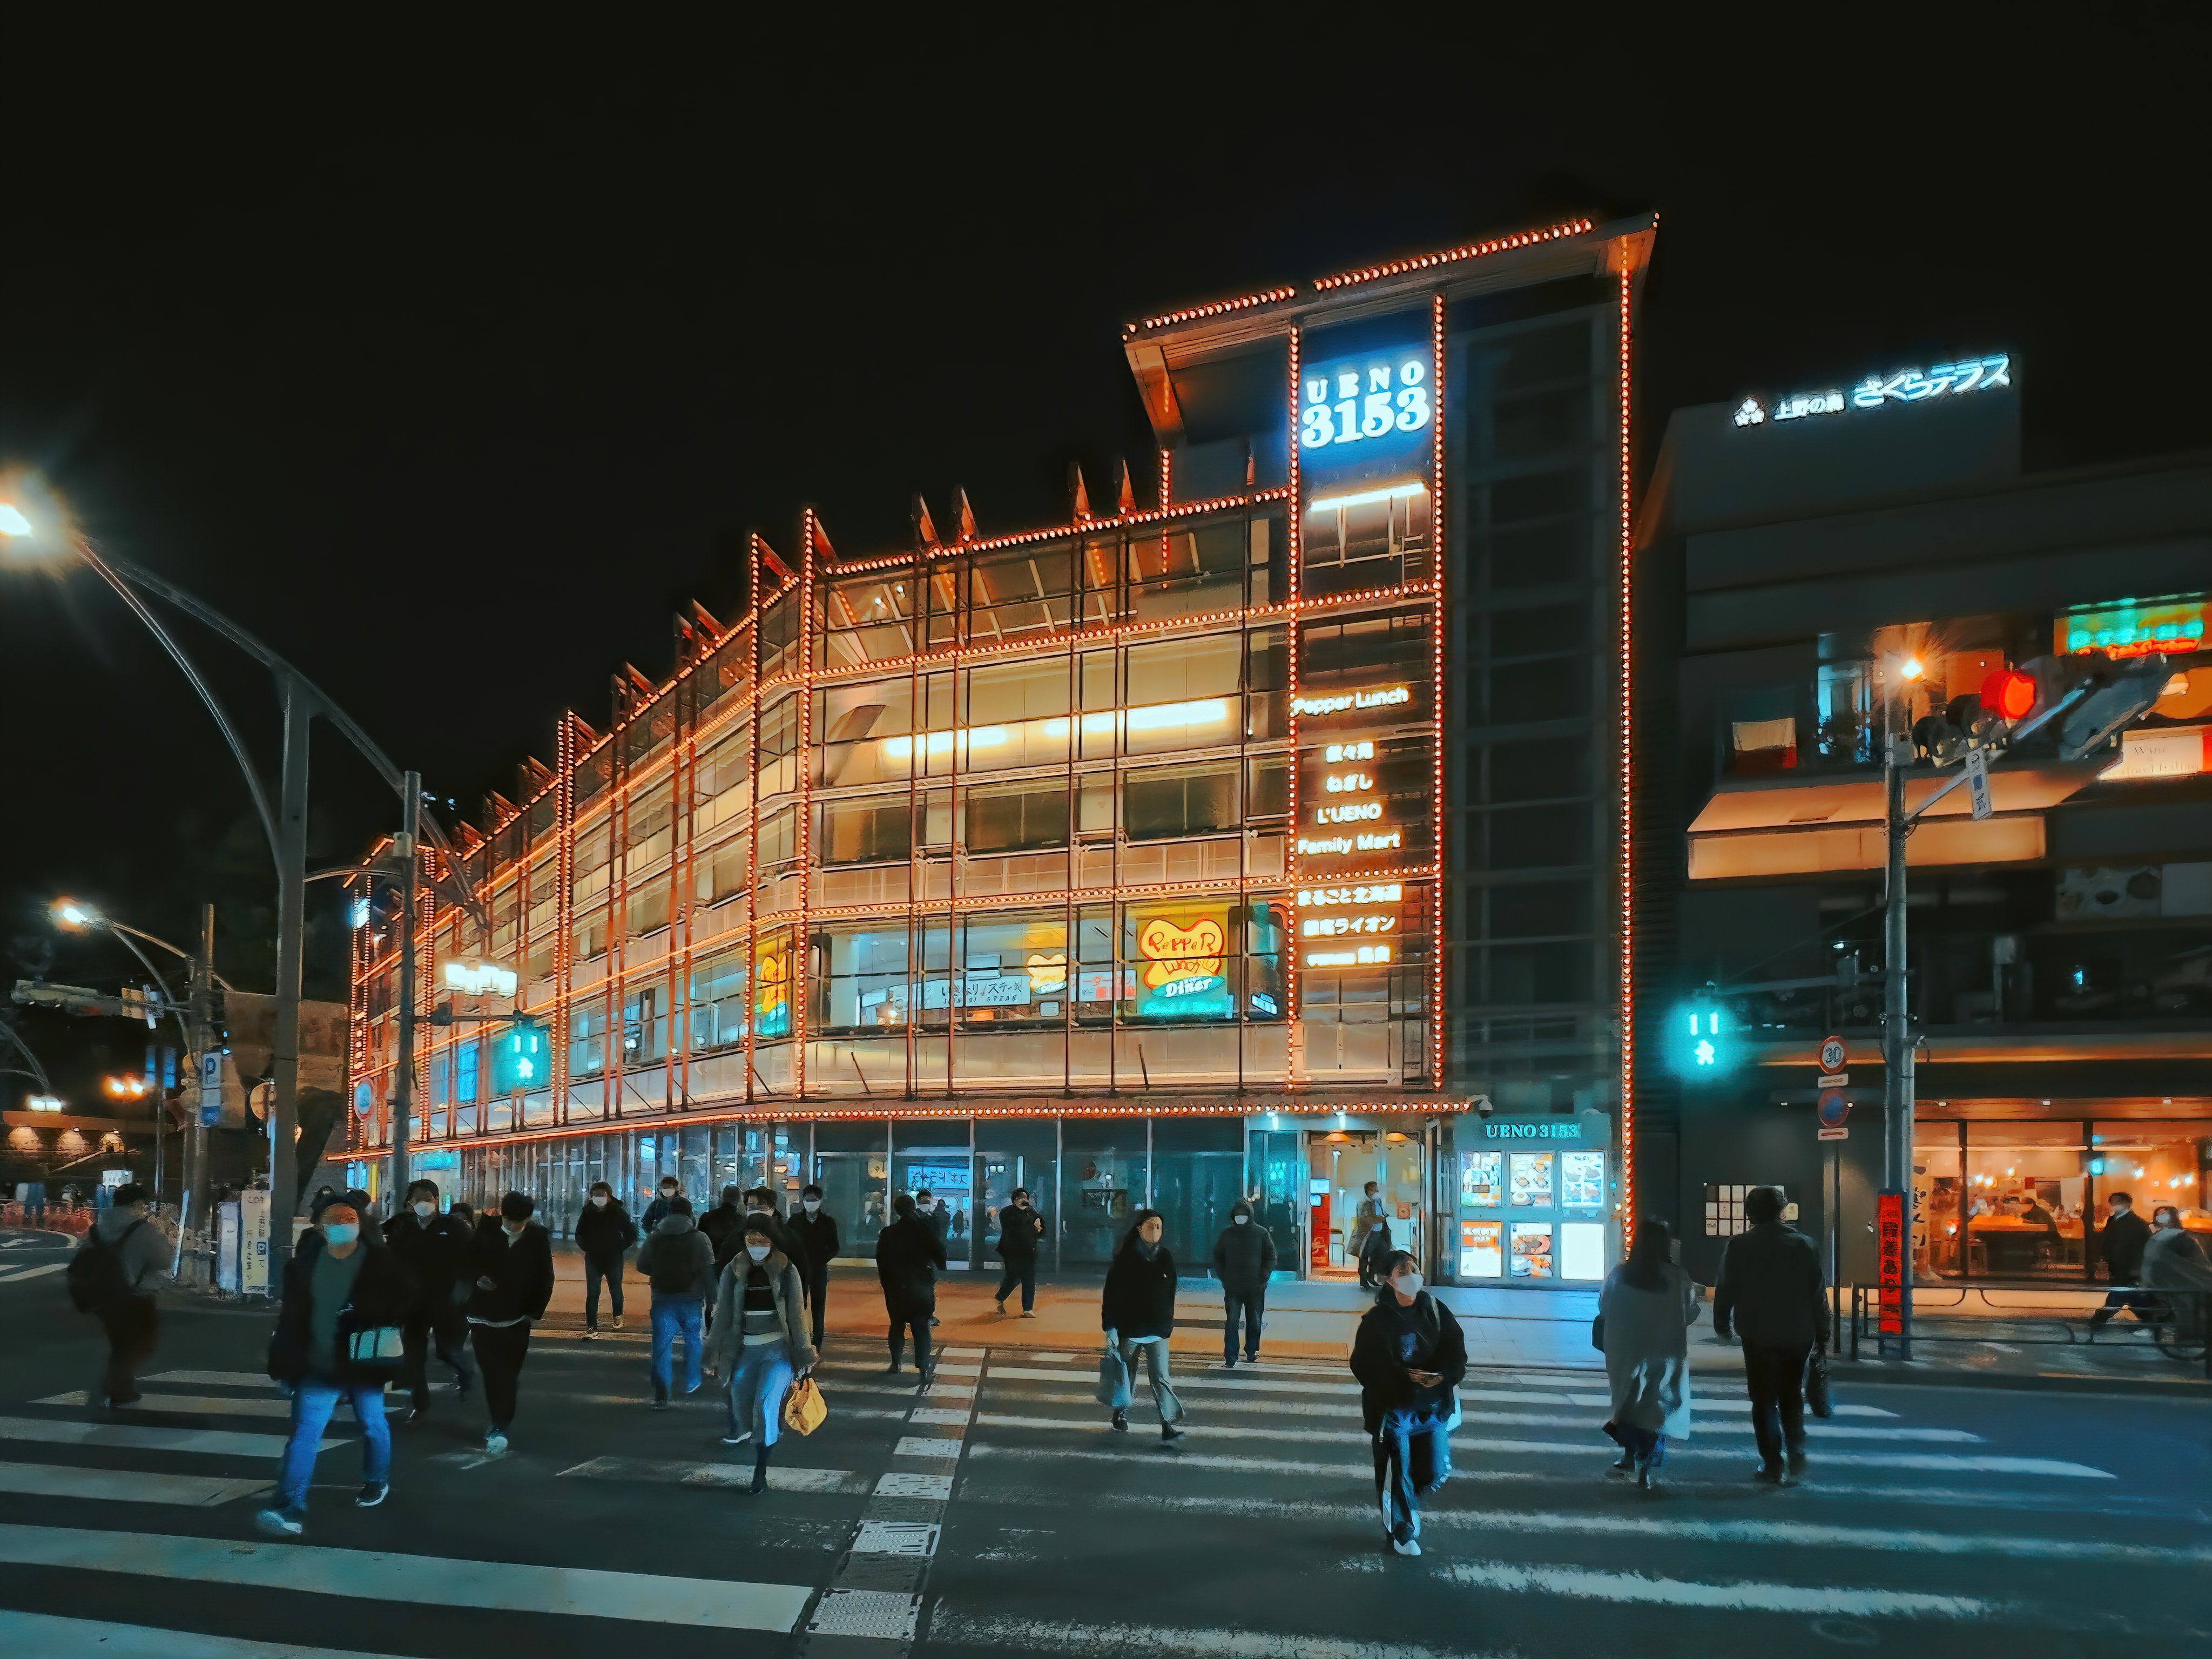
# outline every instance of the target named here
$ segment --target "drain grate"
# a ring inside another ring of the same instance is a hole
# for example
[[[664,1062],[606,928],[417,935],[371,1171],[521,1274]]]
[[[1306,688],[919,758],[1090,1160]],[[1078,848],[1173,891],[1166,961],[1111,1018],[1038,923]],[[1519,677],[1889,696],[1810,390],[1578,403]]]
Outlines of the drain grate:
[[[939,1438],[908,1436],[901,1437],[896,1443],[894,1455],[909,1457],[957,1459],[962,1454],[963,1440],[957,1438]]]
[[[879,1477],[874,1490],[877,1496],[886,1498],[912,1498],[950,1501],[954,1479],[950,1475],[889,1473]]]
[[[927,1557],[935,1553],[940,1532],[939,1525],[923,1522],[870,1520],[862,1522],[857,1539],[852,1546],[853,1552]]]
[[[969,1413],[966,1408],[947,1409],[919,1408],[909,1412],[908,1420],[916,1425],[964,1425],[969,1419]]]
[[[917,1625],[921,1597],[915,1595],[884,1591],[832,1589],[823,1594],[808,1626],[809,1634],[866,1637],[911,1642]]]

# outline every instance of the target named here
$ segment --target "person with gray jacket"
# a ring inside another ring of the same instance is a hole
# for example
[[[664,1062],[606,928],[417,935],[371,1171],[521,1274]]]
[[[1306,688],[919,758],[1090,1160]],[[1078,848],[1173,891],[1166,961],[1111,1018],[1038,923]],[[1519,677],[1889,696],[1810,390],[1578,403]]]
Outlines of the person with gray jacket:
[[[150,1221],[149,1194],[142,1184],[127,1183],[116,1188],[110,1206],[100,1211],[70,1264],[67,1278],[80,1306],[100,1319],[109,1348],[92,1404],[103,1409],[129,1406],[142,1398],[134,1376],[137,1370],[153,1353],[159,1337],[155,1293],[168,1276],[172,1244]]]
[[[722,1443],[734,1447],[751,1440],[756,1449],[755,1468],[748,1491],[757,1496],[765,1492],[772,1451],[781,1434],[784,1396],[816,1366],[817,1353],[808,1339],[808,1313],[804,1281],[798,1267],[778,1248],[768,1216],[754,1215],[746,1220],[741,1249],[732,1257],[718,1281],[713,1345],[717,1364],[727,1373],[727,1425]]]
[[[1726,1338],[1733,1323],[1741,1340],[1754,1434],[1760,1458],[1756,1478],[1781,1485],[1791,1485],[1805,1468],[1804,1378],[1813,1347],[1829,1338],[1830,1314],[1818,1247],[1812,1239],[1782,1222],[1783,1196],[1778,1188],[1759,1187],[1746,1194],[1743,1207],[1747,1230],[1730,1239],[1724,1251],[1714,1300],[1715,1334]]]
[[[650,1370],[655,1409],[667,1409],[672,1376],[672,1350],[679,1331],[685,1340],[686,1395],[700,1389],[705,1355],[702,1328],[705,1301],[714,1293],[714,1250],[707,1236],[696,1228],[689,1200],[678,1195],[639,1250],[635,1266],[651,1285],[650,1322],[652,1336]]]
[[[1224,1364],[1233,1370],[1237,1361],[1239,1319],[1244,1327],[1244,1357],[1248,1364],[1256,1363],[1263,1326],[1265,1291],[1276,1262],[1275,1245],[1270,1231],[1256,1224],[1251,1201],[1240,1196],[1231,1206],[1230,1223],[1217,1237],[1211,1259],[1213,1270],[1223,1288],[1224,1311]]]

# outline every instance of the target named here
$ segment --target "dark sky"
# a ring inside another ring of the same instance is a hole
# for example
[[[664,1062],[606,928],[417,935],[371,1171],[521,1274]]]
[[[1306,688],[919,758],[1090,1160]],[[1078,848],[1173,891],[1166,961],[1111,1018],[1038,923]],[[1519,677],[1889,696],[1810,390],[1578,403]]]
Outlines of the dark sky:
[[[1203,26],[1090,10],[1069,24],[949,22],[939,8],[890,36],[855,10],[817,37],[639,29],[605,10],[560,31],[519,9],[495,22],[372,11],[333,24],[210,21],[210,8],[11,30],[0,118],[0,457],[46,469],[104,547],[179,580],[295,658],[393,755],[473,813],[570,706],[600,725],[618,663],[665,673],[677,604],[737,608],[731,550],[750,526],[787,547],[809,501],[847,556],[901,544],[913,489],[939,509],[964,483],[987,533],[1057,520],[1070,458],[1102,489],[1114,459],[1146,446],[1117,341],[1124,318],[1577,211],[1662,213],[1640,371],[1647,459],[1669,408],[1967,352],[2016,353],[2033,465],[2080,464],[2212,443],[2203,307],[2203,39],[2142,12],[2124,40],[2036,34],[2038,14],[2012,8],[1986,27],[1905,22],[1780,33],[1771,8],[1685,36],[1674,9],[1530,9],[1558,27],[1349,6],[1209,9]],[[103,590],[0,571],[1,973],[111,980],[124,964],[109,947],[55,946],[44,907],[66,890],[182,942],[203,895],[223,905],[222,957],[242,981],[266,981],[270,866],[235,773],[173,669]],[[326,737],[317,745],[316,859],[349,858],[397,810],[367,771]],[[273,738],[267,680],[186,628],[243,723]],[[343,939],[324,896],[311,989],[339,995]],[[22,1029],[58,1050],[71,1034],[35,1021]]]

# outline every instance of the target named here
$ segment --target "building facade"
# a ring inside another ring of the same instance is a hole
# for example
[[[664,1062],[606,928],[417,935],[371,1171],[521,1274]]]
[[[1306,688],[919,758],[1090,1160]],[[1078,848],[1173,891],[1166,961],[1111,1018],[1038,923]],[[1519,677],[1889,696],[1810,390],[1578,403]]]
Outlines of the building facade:
[[[1638,848],[1646,1181],[1686,1226],[1686,1265],[1709,1279],[1748,1183],[1781,1184],[1852,1282],[1873,1282],[1872,1202],[1882,1162],[1883,738],[1892,730],[1916,736],[1907,799],[1916,805],[1960,767],[1955,720],[1972,718],[1987,678],[2039,658],[2161,656],[2171,672],[2149,716],[2075,760],[2033,740],[1991,765],[1991,815],[1977,820],[1963,788],[1940,804],[1908,841],[1909,998],[1917,1049],[1911,1258],[1923,1281],[2094,1278],[2096,1229],[2111,1192],[2179,1206],[2204,1230],[2212,1122],[2203,1064],[2212,1054],[2212,658],[2203,651],[2212,556],[2212,464],[2197,456],[2061,472],[2022,470],[2017,363],[1993,355],[1777,398],[1680,410],[1672,416],[1641,520],[1651,674],[1640,688],[1638,764],[1651,833]],[[1820,1043],[1842,1036],[1844,1065],[1842,1138],[1820,1139]]]
[[[1079,480],[1069,523],[1012,536],[980,536],[963,501],[942,532],[918,501],[908,547],[845,558],[811,510],[787,550],[753,538],[753,605],[726,624],[700,606],[680,623],[672,676],[618,675],[609,730],[564,718],[551,765],[529,764],[517,804],[495,799],[462,872],[489,916],[431,907],[417,934],[426,1012],[442,959],[483,955],[514,969],[518,1018],[419,1028],[410,1164],[480,1198],[520,1185],[564,1225],[594,1179],[638,1199],[672,1171],[698,1197],[731,1180],[795,1190],[817,1179],[863,1249],[893,1193],[927,1186],[949,1204],[955,1261],[988,1260],[996,1210],[1023,1184],[1054,1219],[1049,1266],[1102,1263],[1137,1207],[1164,1211],[1172,1247],[1200,1260],[1237,1196],[1252,1196],[1288,1270],[1343,1276],[1364,1182],[1378,1182],[1392,1235],[1440,1277],[1548,1284],[1601,1276],[1634,1176],[1622,1049],[1629,374],[1636,290],[1652,227],[1577,221],[1129,324],[1124,346],[1160,446],[1143,498],[1126,474],[1095,507]],[[382,916],[358,916],[351,1155],[368,1176],[391,1139],[397,936]],[[506,1005],[461,996],[456,1012],[494,1015]]]

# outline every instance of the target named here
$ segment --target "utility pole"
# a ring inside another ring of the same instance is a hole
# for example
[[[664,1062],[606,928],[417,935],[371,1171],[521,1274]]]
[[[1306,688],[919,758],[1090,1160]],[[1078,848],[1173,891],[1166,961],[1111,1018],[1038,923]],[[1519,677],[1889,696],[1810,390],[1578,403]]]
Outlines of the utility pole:
[[[311,727],[317,705],[302,681],[289,673],[282,676],[283,744],[277,828],[278,927],[270,1119],[270,1284],[280,1287],[291,1251],[294,1218],[301,1197],[297,1156],[299,1060],[304,924],[306,843]]]
[[[416,1000],[416,944],[422,789],[420,774],[410,769],[403,775],[403,826],[395,851],[404,865],[401,873],[401,946],[398,1002],[398,1054],[391,1112],[391,1161],[386,1209],[387,1215],[397,1215],[404,1198],[408,1176],[408,1142],[414,1105]]]
[[[1906,776],[1916,750],[1910,732],[1887,732],[1887,876],[1884,917],[1884,1127],[1883,1188],[1901,1194],[1905,1218],[1906,1273],[1899,1291],[1900,1357],[1911,1358],[1911,1238],[1913,1202],[1911,1155],[1915,1103],[1914,1039],[1909,1027],[1906,848],[1912,822],[1906,811]]]
[[[217,1049],[213,1028],[215,906],[203,903],[198,953],[191,962],[188,1026],[191,1049],[186,1060],[195,1083],[193,1115],[187,1127],[185,1149],[184,1188],[179,1216],[179,1243],[175,1267],[180,1268],[187,1243],[201,1236],[210,1188],[210,1139],[205,1121],[206,1097],[198,1085],[204,1077],[202,1056]],[[219,1088],[216,1103],[220,1107]]]

